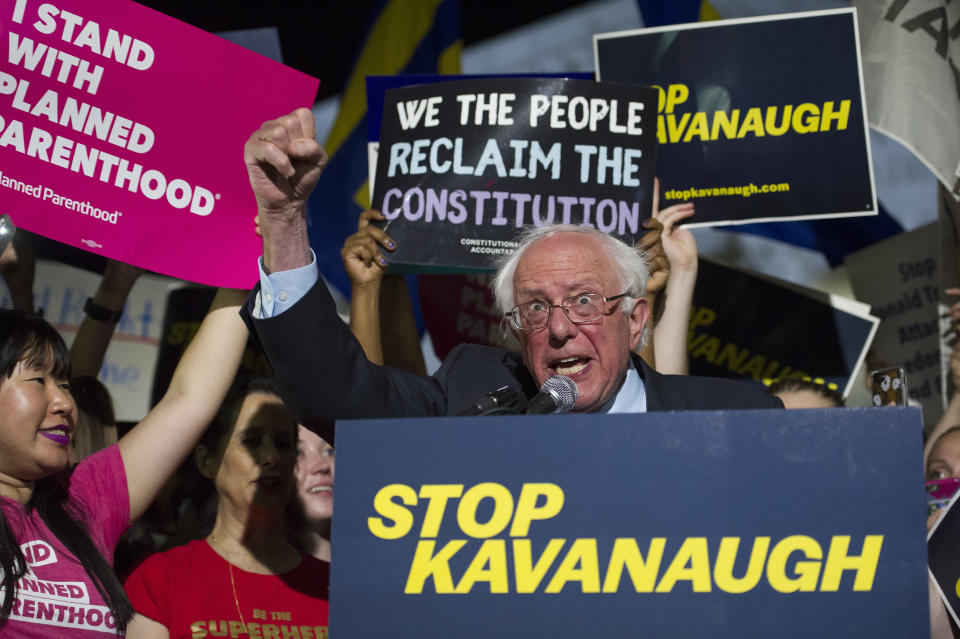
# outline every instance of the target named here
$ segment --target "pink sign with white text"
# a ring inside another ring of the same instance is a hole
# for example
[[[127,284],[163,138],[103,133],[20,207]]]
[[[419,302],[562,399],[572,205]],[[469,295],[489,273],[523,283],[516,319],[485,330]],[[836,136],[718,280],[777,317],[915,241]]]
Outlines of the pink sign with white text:
[[[129,0],[0,0],[0,133],[0,213],[9,213],[17,226],[61,242],[171,276],[217,286],[248,288],[255,284],[261,244],[254,231],[255,201],[248,180],[242,150],[247,137],[264,121],[313,103],[319,82],[309,76]]]

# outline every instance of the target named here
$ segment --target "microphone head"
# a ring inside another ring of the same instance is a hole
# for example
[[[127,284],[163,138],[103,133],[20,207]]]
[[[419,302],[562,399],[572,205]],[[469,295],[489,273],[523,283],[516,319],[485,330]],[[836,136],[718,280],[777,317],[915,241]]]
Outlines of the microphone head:
[[[578,397],[578,388],[575,382],[569,377],[562,375],[557,375],[547,379],[541,387],[540,392],[550,394],[556,402],[557,406],[555,413],[561,413],[570,411],[574,406]]]

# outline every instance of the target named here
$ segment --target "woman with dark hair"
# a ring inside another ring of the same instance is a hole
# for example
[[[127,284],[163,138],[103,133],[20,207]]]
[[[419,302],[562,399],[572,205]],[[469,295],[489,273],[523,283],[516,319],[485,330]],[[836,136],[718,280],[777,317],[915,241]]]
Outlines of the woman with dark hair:
[[[116,542],[132,521],[140,516],[212,419],[235,374],[248,333],[237,314],[242,292],[221,291],[175,372],[168,391],[159,404],[118,443],[88,457],[75,467],[69,465],[70,436],[77,423],[77,410],[69,388],[70,362],[68,350],[56,330],[42,319],[19,311],[0,310],[0,632],[3,636],[91,638],[122,634],[133,611],[110,564]]]
[[[136,613],[127,630],[128,639],[160,639],[203,636],[271,636],[326,637],[328,620],[327,591],[329,564],[299,551],[288,539],[285,511],[294,491],[294,466],[297,460],[297,426],[282,403],[272,382],[259,378],[237,381],[194,453],[201,474],[212,481],[216,494],[216,516],[206,537],[152,556],[132,573],[125,586]]]

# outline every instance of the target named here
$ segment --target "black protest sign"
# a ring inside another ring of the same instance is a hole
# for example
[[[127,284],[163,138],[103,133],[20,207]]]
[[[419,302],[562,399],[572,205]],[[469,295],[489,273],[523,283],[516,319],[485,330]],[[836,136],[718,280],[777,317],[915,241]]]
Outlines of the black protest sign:
[[[960,508],[955,507],[959,493],[953,497],[929,534],[927,543],[929,572],[933,578],[932,580],[955,622],[960,623],[958,615],[960,608],[960,555],[956,551],[960,535]]]
[[[753,379],[765,383],[786,378],[808,379],[824,384],[846,396],[853,381],[853,376],[869,345],[879,320],[852,306],[847,308],[823,293],[751,274],[701,259],[695,288],[688,340],[691,374],[696,375]]]
[[[562,223],[592,226],[631,242],[644,232],[641,224],[651,210],[656,147],[655,114],[656,92],[649,88],[556,78],[493,78],[430,84],[389,90],[386,94],[373,202],[387,217],[388,231],[398,244],[390,262],[410,270],[485,270],[493,267],[493,258],[511,252],[515,236],[523,227]]]
[[[877,214],[876,199],[870,158],[855,17],[852,9],[835,10],[644,29],[595,36],[595,61],[598,79],[659,87],[658,137],[658,173],[663,189],[661,204],[694,201],[697,213],[692,226],[738,224],[753,221],[777,221]]]

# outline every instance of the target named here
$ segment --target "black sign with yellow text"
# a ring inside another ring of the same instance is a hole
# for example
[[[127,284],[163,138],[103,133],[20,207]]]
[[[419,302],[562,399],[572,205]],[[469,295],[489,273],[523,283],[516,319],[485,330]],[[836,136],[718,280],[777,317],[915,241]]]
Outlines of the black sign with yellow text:
[[[880,320],[868,314],[866,305],[770,277],[753,274],[701,258],[695,287],[687,343],[691,374],[700,376],[745,378],[768,384],[776,380],[797,378],[825,385],[846,397],[857,380],[854,376],[870,345]]]
[[[950,501],[928,535],[928,561],[929,571],[933,582],[954,621],[960,623],[958,615],[960,608],[960,557],[957,552],[957,547],[960,540],[960,509],[956,508],[957,494]]]
[[[921,424],[917,408],[865,408],[787,411],[676,412],[629,415],[574,415],[345,421],[337,424],[337,475],[331,589],[331,632],[339,639],[397,637],[441,638],[538,637],[849,637],[922,635],[927,627]]]
[[[697,206],[693,225],[717,225],[876,214],[877,209],[864,106],[855,14],[852,9],[836,10],[688,24],[595,35],[595,59],[597,79],[659,87],[657,172],[662,184],[661,205],[691,201]]]

